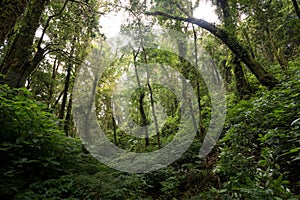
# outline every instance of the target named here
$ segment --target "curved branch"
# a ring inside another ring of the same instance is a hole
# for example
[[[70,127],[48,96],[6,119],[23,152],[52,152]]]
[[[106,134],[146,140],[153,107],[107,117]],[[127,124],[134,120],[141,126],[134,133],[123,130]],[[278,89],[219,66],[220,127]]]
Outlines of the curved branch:
[[[52,19],[58,16],[60,16],[65,9],[69,0],[66,0],[63,5],[61,9],[60,8],[59,12],[53,15],[48,17],[47,21],[43,29],[43,31],[39,41],[37,47],[40,48],[43,40],[46,33],[46,31],[48,28]]]
[[[155,12],[147,12],[144,14],[154,16],[160,16],[179,21],[187,22],[193,24],[194,24],[208,31],[216,37],[220,39],[234,54],[241,59],[242,62],[245,63],[250,70],[257,78],[262,84],[270,89],[274,87],[278,82],[275,78],[264,69],[257,61],[252,58],[246,48],[242,46],[239,42],[235,37],[224,30],[218,27],[213,24],[206,21],[202,19],[198,19],[193,17],[186,18],[174,16],[163,12],[157,11]]]

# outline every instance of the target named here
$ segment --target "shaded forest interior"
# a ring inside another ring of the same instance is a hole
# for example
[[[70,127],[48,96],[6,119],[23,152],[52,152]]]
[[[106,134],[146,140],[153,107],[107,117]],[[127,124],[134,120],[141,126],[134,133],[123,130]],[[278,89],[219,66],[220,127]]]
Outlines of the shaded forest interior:
[[[134,0],[126,1],[90,0],[4,0],[0,2],[0,193],[0,199],[211,199],[270,199],[300,199],[300,13],[298,0],[264,0],[260,1],[240,0],[156,0],[150,1]],[[123,13],[122,24],[114,47],[108,45],[110,35],[106,35],[99,21],[110,13]],[[115,163],[130,163],[123,167],[106,165],[95,154],[105,154],[105,141],[126,153],[116,159]],[[207,4],[216,9],[214,15],[219,19],[215,22],[195,17],[200,8]],[[147,156],[139,158],[140,165],[133,161],[130,152],[134,155],[148,155],[152,152],[160,152],[169,148],[168,144],[177,145],[166,154],[153,159],[159,163],[153,163]],[[105,134],[107,141],[95,134],[100,128]],[[199,158],[199,151],[205,154],[204,158]]]

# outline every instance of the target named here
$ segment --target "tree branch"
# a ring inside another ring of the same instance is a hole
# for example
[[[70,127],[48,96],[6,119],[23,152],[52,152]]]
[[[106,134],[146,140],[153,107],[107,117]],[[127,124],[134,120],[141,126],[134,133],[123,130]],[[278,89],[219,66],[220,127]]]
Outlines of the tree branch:
[[[51,16],[49,16],[43,29],[42,34],[38,43],[37,47],[40,48],[41,48],[41,45],[45,35],[46,31],[48,28],[52,19],[58,16],[60,16],[66,7],[69,0],[66,0],[63,5],[61,9],[60,8],[59,12]]]
[[[157,12],[145,12],[146,15],[155,16],[160,16],[179,21],[186,22],[197,25],[198,26],[208,31],[216,37],[220,39],[234,54],[241,59],[242,62],[245,63],[250,70],[257,78],[263,85],[269,88],[273,88],[278,82],[273,76],[266,71],[265,70],[257,61],[252,58],[246,48],[240,44],[240,42],[236,39],[235,35],[230,34],[225,30],[219,28],[213,24],[206,21],[202,19],[199,19],[192,17],[185,18],[171,15],[160,11],[155,11]]]
[[[177,2],[174,2],[174,3],[178,9],[188,17],[192,16],[191,15],[191,13],[189,13],[187,9],[186,9],[181,5]]]
[[[214,35],[220,39],[226,44],[226,42],[221,38],[223,38],[225,34],[227,38],[228,36],[228,35],[224,30],[217,27],[213,24],[206,21],[202,19],[199,19],[192,17],[185,18],[171,15],[160,11],[155,11],[157,12],[145,12],[146,15],[155,16],[160,16],[175,20],[180,21],[191,23],[197,25],[202,28],[210,32]]]

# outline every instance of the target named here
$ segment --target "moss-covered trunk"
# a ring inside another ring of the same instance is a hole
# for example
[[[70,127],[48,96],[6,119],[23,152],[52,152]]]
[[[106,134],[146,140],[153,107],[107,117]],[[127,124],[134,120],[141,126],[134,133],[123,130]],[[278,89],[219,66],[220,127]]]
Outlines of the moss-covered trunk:
[[[173,16],[163,12],[158,11],[156,12],[146,12],[147,15],[159,16],[163,16],[172,19],[191,23],[197,25],[202,28],[208,31],[216,37],[220,39],[234,54],[245,64],[261,83],[263,85],[269,88],[270,89],[274,87],[278,84],[278,80],[264,69],[249,53],[246,48],[242,45],[240,43],[235,36],[224,30],[204,20],[200,19],[192,18],[194,17],[185,18]]]
[[[3,45],[4,42],[7,36],[11,30],[12,30],[18,19],[25,11],[29,0],[4,0],[0,2],[0,46]]]
[[[49,1],[39,0],[35,0],[30,2],[30,3],[22,21],[19,31],[15,34],[12,42],[10,47],[6,52],[2,64],[1,62],[0,73],[5,75],[4,79],[2,78],[1,82],[7,83],[10,87],[23,87],[25,84],[28,77],[32,72],[37,64],[43,57],[44,52],[42,49],[38,49],[38,50],[33,58],[33,44],[36,31],[40,25],[40,21],[45,8]]]

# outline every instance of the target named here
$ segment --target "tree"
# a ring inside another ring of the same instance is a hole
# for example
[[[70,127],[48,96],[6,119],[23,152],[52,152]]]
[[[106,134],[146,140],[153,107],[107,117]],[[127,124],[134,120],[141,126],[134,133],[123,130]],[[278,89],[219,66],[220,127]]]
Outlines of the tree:
[[[21,87],[25,86],[26,81],[30,76],[38,67],[39,63],[44,59],[46,55],[52,54],[60,55],[60,57],[66,57],[68,53],[64,50],[68,47],[68,43],[72,41],[73,35],[77,35],[79,41],[76,49],[81,46],[83,53],[86,48],[88,41],[92,37],[99,35],[97,20],[100,13],[98,12],[99,4],[96,0],[86,2],[84,1],[72,1],[68,0],[60,1],[51,1],[32,0],[28,5],[24,14],[18,22],[19,26],[6,47],[0,64],[0,71],[4,76],[0,81],[6,83],[12,87]],[[36,33],[39,27],[41,27],[41,37],[36,37]],[[45,36],[47,35],[50,41],[45,41]],[[44,12],[46,7],[48,12]]]
[[[136,77],[139,89],[139,110],[141,118],[139,125],[143,128],[143,130],[145,133],[145,146],[149,146],[149,141],[148,124],[147,116],[146,114],[144,106],[145,107],[144,101],[145,97],[145,88],[141,86],[140,79],[138,73],[138,64],[137,59],[140,53],[138,50],[136,53],[135,51],[133,57],[134,61],[133,60],[134,64],[135,74]]]
[[[240,99],[246,99],[250,97],[251,89],[251,88],[248,82],[246,81],[242,65],[239,58],[235,55],[229,57],[233,58],[228,60],[230,64],[228,64],[230,69],[232,64],[233,65],[233,69],[235,76],[236,84],[236,88],[238,92]],[[234,35],[236,35],[236,31],[237,17],[234,17],[233,9],[230,9],[230,6],[228,0],[218,0],[216,5],[220,8],[222,17],[221,17],[223,21],[226,31]],[[224,68],[227,68],[226,64],[225,64]],[[232,6],[236,8],[236,5]]]
[[[275,87],[278,82],[276,78],[269,73],[253,58],[250,55],[247,49],[242,45],[240,43],[235,37],[235,36],[220,28],[202,19],[197,19],[193,17],[188,17],[186,18],[174,16],[160,11],[155,11],[157,12],[145,12],[145,14],[155,16],[160,16],[180,21],[191,23],[197,25],[202,28],[203,28],[211,33],[218,38],[223,41],[232,52],[241,59],[241,61],[245,63],[250,70],[257,78],[262,84],[263,85],[270,89],[274,87]]]
[[[300,14],[299,5],[297,1],[298,0],[292,0],[293,5],[296,13],[299,19],[300,19]]]
[[[28,0],[4,0],[0,2],[0,46],[2,46],[9,33],[14,27],[19,17],[24,13],[26,9],[28,4]]]
[[[27,6],[23,16],[18,18],[15,27],[16,31],[8,40],[4,47],[4,50],[0,60],[0,71],[4,76],[0,78],[1,83],[6,83],[12,87],[22,87],[26,85],[40,101],[46,102],[53,113],[62,119],[61,126],[65,128],[66,134],[74,135],[71,131],[72,119],[71,115],[72,107],[72,91],[74,79],[76,75],[76,70],[81,64],[88,52],[91,37],[95,38],[100,35],[98,28],[98,21],[100,13],[98,11],[99,5],[98,1],[94,0],[88,2],[84,1],[73,1],[69,0],[59,1],[44,1],[32,0]],[[47,7],[47,12],[44,11]]]
[[[288,69],[288,61],[293,59],[294,56],[299,53],[298,47],[299,45],[299,38],[300,22],[294,11],[292,3],[290,0],[274,1],[269,1],[265,0],[254,3],[250,1],[246,1],[238,0],[239,5],[238,12],[244,16],[239,25],[240,35],[244,35],[247,44],[254,49],[253,53],[259,62],[268,65],[278,62],[283,70]]]
[[[34,69],[34,65],[42,60],[44,56],[44,51],[36,51],[34,57],[32,57],[32,48],[36,31],[40,25],[40,21],[45,8],[48,5],[49,1],[39,0],[34,0],[30,2],[26,12],[20,23],[20,28],[14,36],[10,46],[7,51],[3,60],[0,66],[0,73],[4,74],[6,78],[0,80],[2,82],[6,82],[9,86],[14,87],[20,87],[24,86],[27,78],[32,72]]]

